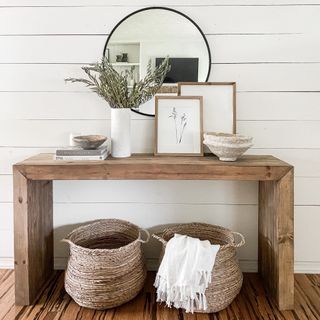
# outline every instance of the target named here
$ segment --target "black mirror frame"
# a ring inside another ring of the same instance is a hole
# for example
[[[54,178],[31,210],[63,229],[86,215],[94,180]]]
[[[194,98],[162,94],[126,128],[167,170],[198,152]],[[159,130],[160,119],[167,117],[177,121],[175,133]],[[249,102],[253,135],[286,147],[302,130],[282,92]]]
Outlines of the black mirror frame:
[[[205,42],[208,52],[209,62],[209,66],[207,76],[205,82],[207,82],[209,78],[211,70],[211,53],[209,45],[204,33],[203,32],[197,24],[189,17],[185,14],[181,12],[171,8],[165,7],[160,7],[154,6],[152,7],[146,7],[135,11],[126,16],[118,22],[114,28],[112,30],[108,37],[103,50],[103,57],[105,57],[105,54],[107,49],[108,43],[113,34],[120,24],[121,24],[130,17],[140,12],[154,9],[158,9],[167,10],[178,14],[182,16],[191,22],[198,30],[202,36]],[[153,117],[156,115],[149,114],[133,109],[130,110],[138,114],[151,117]]]

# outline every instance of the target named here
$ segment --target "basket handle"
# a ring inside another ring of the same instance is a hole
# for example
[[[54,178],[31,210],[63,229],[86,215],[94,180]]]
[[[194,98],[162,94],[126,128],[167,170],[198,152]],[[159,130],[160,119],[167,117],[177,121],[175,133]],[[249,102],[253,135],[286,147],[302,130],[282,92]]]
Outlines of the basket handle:
[[[240,239],[240,240],[237,244],[235,239],[234,242],[232,245],[229,245],[236,248],[238,248],[244,245],[245,244],[245,240],[244,236],[240,233],[238,232],[232,231],[232,233],[235,237],[235,235],[239,237]]]
[[[162,244],[166,245],[167,243],[167,241],[162,238],[162,237],[157,234],[152,234],[152,237],[156,239],[162,243]]]
[[[63,239],[59,241],[63,242],[68,243],[70,246],[74,244],[72,241],[66,238]]]
[[[148,242],[150,238],[150,234],[146,229],[140,228],[139,233],[138,242],[145,243],[147,243]],[[141,232],[143,231],[146,235],[146,240],[144,240],[140,237],[142,237]]]

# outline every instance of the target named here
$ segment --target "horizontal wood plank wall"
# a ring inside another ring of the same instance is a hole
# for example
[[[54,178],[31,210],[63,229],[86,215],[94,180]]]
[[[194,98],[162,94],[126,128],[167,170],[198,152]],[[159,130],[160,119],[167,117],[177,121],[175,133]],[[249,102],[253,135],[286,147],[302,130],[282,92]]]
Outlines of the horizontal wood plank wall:
[[[38,152],[53,152],[56,147],[67,144],[69,132],[110,134],[110,114],[103,101],[79,85],[65,84],[64,77],[80,75],[79,67],[100,58],[107,35],[118,21],[131,12],[145,6],[160,5],[172,7],[190,16],[202,29],[206,35],[213,54],[211,81],[237,81],[238,97],[237,122],[238,132],[253,135],[255,144],[251,154],[272,154],[295,165],[295,237],[295,249],[296,270],[320,272],[320,254],[316,245],[319,241],[320,205],[318,193],[320,186],[320,92],[319,86],[320,62],[320,40],[319,31],[320,0],[177,0],[173,1],[131,0],[0,0],[0,233],[0,243],[7,243],[0,246],[0,267],[11,265],[13,253],[12,164]],[[68,251],[58,241],[75,225],[91,219],[107,217],[117,217],[130,220],[144,227],[150,227],[166,223],[196,220],[223,225],[244,233],[247,238],[247,246],[239,251],[242,264],[248,269],[254,265],[257,258],[257,183],[222,182],[130,181],[111,181],[71,182],[54,182],[55,238],[55,255],[57,261],[63,261]],[[149,152],[153,150],[153,121],[132,113],[134,152]],[[153,250],[156,244],[152,243],[146,248],[148,258],[155,260],[158,252]]]

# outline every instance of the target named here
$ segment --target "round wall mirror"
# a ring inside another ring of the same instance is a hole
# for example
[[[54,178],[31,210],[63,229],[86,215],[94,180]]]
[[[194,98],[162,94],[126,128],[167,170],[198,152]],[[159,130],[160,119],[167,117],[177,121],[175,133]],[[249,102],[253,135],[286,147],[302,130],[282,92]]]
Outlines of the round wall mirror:
[[[120,72],[127,70],[130,72],[130,81],[131,83],[145,77],[147,65],[150,59],[153,67],[159,65],[165,57],[169,55],[169,60],[171,68],[164,82],[164,86],[173,86],[178,82],[203,82],[208,80],[211,66],[211,59],[210,50],[206,39],[200,28],[187,16],[173,9],[158,7],[151,7],[142,9],[134,12],[119,22],[112,31],[109,36],[105,45],[104,54],[113,65],[116,70]],[[154,116],[154,99],[139,107],[139,111],[132,110],[143,115]]]

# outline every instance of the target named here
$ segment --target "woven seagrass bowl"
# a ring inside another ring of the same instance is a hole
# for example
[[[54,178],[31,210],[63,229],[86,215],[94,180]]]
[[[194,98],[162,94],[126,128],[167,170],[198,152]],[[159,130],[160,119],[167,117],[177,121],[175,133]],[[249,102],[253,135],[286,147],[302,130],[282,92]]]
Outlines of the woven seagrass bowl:
[[[218,312],[226,308],[233,301],[240,291],[241,287],[242,287],[243,277],[236,254],[236,248],[243,246],[245,242],[243,235],[241,234],[219,226],[201,223],[189,223],[187,224],[178,224],[170,227],[159,233],[153,234],[153,237],[159,240],[162,244],[162,248],[161,259],[162,259],[167,243],[174,235],[176,233],[189,236],[203,240],[209,240],[213,244],[219,244],[220,248],[217,254],[214,267],[212,273],[212,280],[205,292],[208,306],[207,310],[195,310],[195,312],[208,313]],[[237,243],[235,239],[235,236],[241,240]]]
[[[79,136],[73,137],[73,140],[76,145],[77,146],[85,150],[90,150],[99,148],[107,139],[107,137],[102,135],[82,135],[84,136]]]
[[[65,288],[68,294],[73,298],[75,302],[81,306],[98,310],[112,308],[125,303],[132,299],[140,292],[144,285],[146,277],[146,269],[143,255],[141,245],[149,240],[149,233],[146,231],[127,221],[115,219],[104,219],[78,228],[72,231],[63,241],[69,243],[70,247],[70,254],[67,269],[65,275]],[[141,235],[142,229],[147,235],[147,240],[142,240]]]

